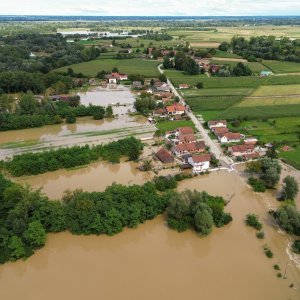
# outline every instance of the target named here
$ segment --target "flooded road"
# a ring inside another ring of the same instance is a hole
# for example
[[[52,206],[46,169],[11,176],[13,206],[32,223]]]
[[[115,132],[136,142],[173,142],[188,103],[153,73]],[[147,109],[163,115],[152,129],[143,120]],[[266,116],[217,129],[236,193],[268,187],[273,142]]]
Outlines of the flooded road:
[[[267,300],[300,299],[300,270],[289,260],[285,250],[288,236],[279,233],[272,225],[272,220],[266,212],[267,203],[274,200],[270,194],[256,194],[249,190],[237,173],[223,171],[180,182],[179,191],[190,189],[205,190],[214,195],[221,195],[230,202],[226,209],[232,213],[234,220],[230,225],[220,229],[215,229],[208,237],[200,238],[193,232],[178,233],[167,228],[162,217],[149,221],[135,229],[127,229],[114,237],[100,236],[73,236],[69,233],[49,234],[46,246],[25,262],[10,263],[0,267],[0,299],[10,300],[15,299],[33,300],[74,299],[175,299],[208,299],[212,300],[227,299],[247,300],[260,299]],[[245,215],[250,212],[258,214],[263,222],[266,239],[258,240],[253,229],[244,225]],[[274,259],[268,259],[264,254],[262,248],[265,243],[274,251]],[[286,271],[287,279],[277,278],[273,264],[280,264],[282,274]],[[294,283],[293,289],[288,287]]]

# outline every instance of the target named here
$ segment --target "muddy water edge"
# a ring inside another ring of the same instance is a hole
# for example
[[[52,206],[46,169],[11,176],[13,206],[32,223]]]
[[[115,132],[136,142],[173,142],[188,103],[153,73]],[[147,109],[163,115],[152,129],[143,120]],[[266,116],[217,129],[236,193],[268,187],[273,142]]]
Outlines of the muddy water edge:
[[[179,233],[170,230],[166,227],[163,216],[143,224],[136,229],[126,229],[121,233],[113,237],[101,236],[74,236],[69,233],[49,234],[46,246],[24,262],[9,263],[0,267],[0,299],[22,299],[26,300],[45,299],[173,299],[262,299],[267,300],[300,299],[300,272],[286,255],[287,236],[278,232],[266,211],[270,204],[275,205],[276,201],[271,193],[259,194],[253,193],[246,185],[243,179],[235,172],[220,171],[181,182],[177,190],[191,189],[204,190],[214,195],[220,195],[227,199],[231,199],[226,210],[232,213],[234,220],[230,225],[220,229],[214,229],[213,233],[207,237],[201,238],[191,231]],[[254,230],[244,225],[245,215],[250,212],[258,214],[263,222],[266,237],[263,241],[256,238]],[[268,245],[274,253],[274,258],[268,259],[263,252],[263,244]],[[273,268],[274,263],[280,265],[282,274],[286,273],[287,279],[277,278],[277,273]]]

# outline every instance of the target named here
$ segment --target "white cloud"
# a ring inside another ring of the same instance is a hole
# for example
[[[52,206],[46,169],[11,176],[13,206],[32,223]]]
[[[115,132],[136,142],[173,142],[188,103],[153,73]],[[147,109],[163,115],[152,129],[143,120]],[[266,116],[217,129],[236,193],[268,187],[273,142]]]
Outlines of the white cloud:
[[[277,0],[192,0],[188,1],[176,0],[145,0],[132,2],[128,0],[57,0],[46,1],[38,0],[27,0],[26,2],[19,0],[11,0],[0,3],[0,14],[21,15],[95,15],[129,16],[139,15],[146,16],[150,15],[154,16],[158,15],[162,16],[167,15],[171,16],[182,15],[196,16],[221,15],[300,15],[300,0],[294,0],[281,1]]]

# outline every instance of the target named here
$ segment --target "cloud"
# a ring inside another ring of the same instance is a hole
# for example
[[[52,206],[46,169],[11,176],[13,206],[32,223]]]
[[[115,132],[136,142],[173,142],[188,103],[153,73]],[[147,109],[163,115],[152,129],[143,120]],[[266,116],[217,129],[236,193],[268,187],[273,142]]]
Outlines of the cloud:
[[[166,0],[147,0],[131,2],[127,0],[59,0],[46,1],[38,0],[27,0],[24,6],[24,0],[11,0],[0,3],[0,10],[1,14],[32,15],[84,15],[131,16],[139,15],[142,16],[177,16],[187,15],[191,16],[240,15],[295,15],[300,13],[300,0],[295,0],[280,1],[278,0],[204,0],[192,0],[188,1],[176,0],[164,1]]]

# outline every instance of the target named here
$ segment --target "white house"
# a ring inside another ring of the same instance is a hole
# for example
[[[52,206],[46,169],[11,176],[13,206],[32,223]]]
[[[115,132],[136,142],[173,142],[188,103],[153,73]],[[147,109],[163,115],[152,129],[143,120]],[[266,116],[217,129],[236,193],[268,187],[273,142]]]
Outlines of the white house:
[[[192,155],[192,156],[188,158],[188,162],[193,168],[193,173],[197,173],[204,172],[208,170],[210,166],[211,157],[210,154],[202,154],[200,155]]]
[[[218,140],[222,143],[237,143],[241,141],[242,137],[243,136],[239,133],[235,133],[229,132],[228,133],[220,134],[218,136]]]

